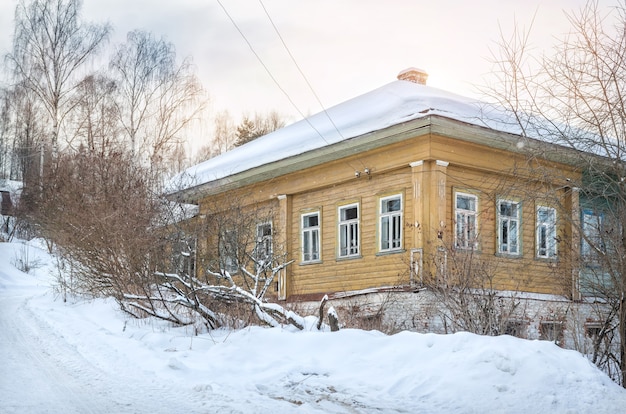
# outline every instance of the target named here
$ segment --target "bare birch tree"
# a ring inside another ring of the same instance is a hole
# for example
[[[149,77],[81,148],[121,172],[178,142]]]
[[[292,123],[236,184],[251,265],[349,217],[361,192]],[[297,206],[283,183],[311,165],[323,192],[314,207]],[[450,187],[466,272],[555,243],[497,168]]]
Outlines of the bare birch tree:
[[[116,83],[106,75],[94,74],[85,77],[78,85],[72,100],[72,104],[75,109],[71,115],[71,127],[74,132],[69,139],[69,147],[74,150],[84,147],[86,151],[94,155],[100,154],[105,155],[112,151],[122,151],[120,140],[120,127],[118,122],[117,107],[115,100]]]
[[[235,123],[230,113],[226,110],[215,113],[213,120],[213,132],[208,143],[202,146],[192,160],[194,164],[204,161],[221,154],[233,148],[237,139]]]
[[[4,171],[4,178],[22,181],[27,185],[36,184],[39,178],[40,149],[45,138],[45,117],[41,103],[33,93],[21,84],[17,84],[3,91],[2,97],[1,120],[0,134],[2,135],[2,160]]]
[[[41,102],[47,113],[51,124],[49,145],[54,159],[58,153],[60,128],[65,118],[72,108],[69,104],[71,94],[84,74],[82,69],[89,59],[94,57],[107,40],[110,30],[109,25],[95,25],[82,22],[80,16],[81,0],[34,0],[29,3],[22,1],[18,3],[15,14],[15,24],[13,46],[13,52],[6,57],[18,82],[35,94]]]
[[[186,59],[181,63],[176,62],[176,54],[174,45],[162,39],[157,39],[149,32],[137,30],[128,33],[126,42],[118,47],[109,64],[117,83],[118,101],[118,115],[131,153],[144,162],[156,162],[183,140],[182,134],[198,115],[204,104],[201,85],[193,73],[193,68],[190,59]]]

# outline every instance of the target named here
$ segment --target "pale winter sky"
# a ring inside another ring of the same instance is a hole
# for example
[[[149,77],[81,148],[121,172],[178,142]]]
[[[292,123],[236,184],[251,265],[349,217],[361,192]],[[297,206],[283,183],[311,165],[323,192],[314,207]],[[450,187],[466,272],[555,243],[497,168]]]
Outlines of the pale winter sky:
[[[445,0],[429,1],[407,0],[261,0],[84,0],[83,16],[86,20],[97,22],[109,21],[115,28],[113,42],[122,41],[128,31],[138,28],[146,29],[175,43],[179,56],[193,56],[199,76],[212,99],[214,110],[228,109],[235,117],[243,113],[265,112],[274,109],[294,120],[319,111],[393,81],[401,70],[413,66],[425,69],[429,74],[429,85],[470,96],[476,96],[476,86],[483,84],[483,78],[492,67],[488,60],[501,29],[508,37],[516,20],[521,27],[529,27],[535,15],[531,41],[539,50],[549,46],[553,38],[567,32],[568,26],[564,12],[580,8],[586,0]],[[10,48],[16,0],[0,0],[0,50],[4,55]],[[313,89],[313,94],[292,60],[275,30],[274,25]],[[262,62],[254,54],[228,15],[233,19]],[[599,0],[606,10],[619,0]],[[279,85],[274,82],[263,66],[264,64]]]

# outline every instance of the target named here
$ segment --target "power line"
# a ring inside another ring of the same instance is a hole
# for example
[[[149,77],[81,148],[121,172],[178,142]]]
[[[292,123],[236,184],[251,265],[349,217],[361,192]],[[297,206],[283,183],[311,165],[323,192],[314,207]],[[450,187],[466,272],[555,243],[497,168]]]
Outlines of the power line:
[[[297,106],[295,104],[289,95],[282,87],[258,54],[250,42],[225,7],[220,0],[217,0],[217,2],[220,6],[231,22],[245,41],[249,48],[263,67],[267,73],[273,81],[288,99],[292,106],[297,110],[300,115],[304,117],[304,116]]]
[[[331,145],[322,134],[301,111],[287,92],[280,84],[254,48],[251,43],[241,29],[224,5],[221,0],[217,0],[217,2],[220,6],[233,25],[247,44],[249,48],[272,80],[280,90],[287,98],[290,103],[296,110],[303,119],[318,135],[327,145]],[[269,14],[263,3],[259,0],[262,7],[288,54],[320,105],[331,124],[342,140],[345,138],[340,131],[322,104],[318,96],[315,92],[313,88],[294,58]],[[348,164],[352,169],[353,168],[348,162]]]
[[[286,51],[300,74],[304,80],[318,103],[322,109],[324,113],[342,139],[346,139],[345,138],[327,111],[311,84],[294,57],[283,38],[273,20],[269,14],[262,0],[259,1],[267,17],[275,31],[281,42],[283,46]]]

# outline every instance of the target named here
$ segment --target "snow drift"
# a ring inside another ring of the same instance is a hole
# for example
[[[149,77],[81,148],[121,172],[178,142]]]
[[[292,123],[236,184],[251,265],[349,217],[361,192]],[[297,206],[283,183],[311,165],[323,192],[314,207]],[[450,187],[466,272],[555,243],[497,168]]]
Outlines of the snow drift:
[[[117,310],[113,301],[101,300],[63,302],[51,287],[52,262],[49,256],[35,246],[18,243],[0,243],[0,327],[3,331],[0,347],[4,360],[0,369],[0,405],[3,413],[46,412],[82,413],[86,412],[107,413],[242,413],[271,411],[275,413],[371,413],[375,412],[440,413],[529,413],[542,412],[567,413],[616,413],[626,407],[626,392],[577,352],[564,350],[549,342],[524,340],[508,336],[483,337],[467,333],[444,335],[403,332],[389,337],[379,332],[346,329],[335,333],[315,330],[315,318],[308,318],[308,329],[303,331],[287,328],[251,328],[239,331],[220,330],[195,336],[190,329],[170,327],[161,321],[128,319]],[[27,275],[13,265],[22,263],[26,254],[34,269]]]

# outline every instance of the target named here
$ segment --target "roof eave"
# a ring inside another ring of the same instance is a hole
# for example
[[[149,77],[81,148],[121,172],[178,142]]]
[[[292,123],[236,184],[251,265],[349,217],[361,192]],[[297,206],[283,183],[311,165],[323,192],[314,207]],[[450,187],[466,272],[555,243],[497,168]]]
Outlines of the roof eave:
[[[430,133],[430,117],[423,117],[350,138],[337,143],[253,168],[219,179],[214,180],[171,193],[166,197],[180,202],[197,203],[200,198],[239,188],[280,176],[343,158],[356,153],[370,150],[412,138]]]
[[[477,144],[520,154],[536,156],[546,160],[576,167],[580,164],[582,154],[589,156],[593,154],[566,146],[520,135],[494,129],[440,116],[433,115],[432,132],[439,135],[446,136]],[[604,157],[596,156],[600,160]]]
[[[337,143],[253,168],[231,175],[177,191],[168,195],[169,199],[181,202],[197,204],[201,198],[232,190],[350,156],[358,152],[363,152],[431,133],[521,154],[541,150],[542,158],[570,165],[581,158],[574,158],[579,152],[573,149],[477,125],[438,115],[428,115],[347,139]],[[525,145],[519,145],[522,140]]]

